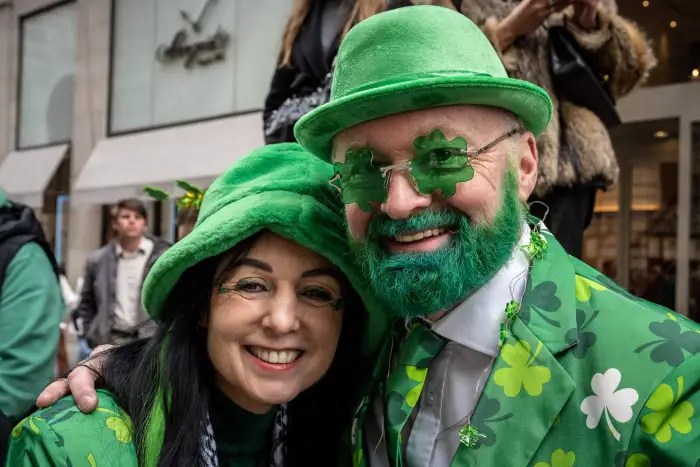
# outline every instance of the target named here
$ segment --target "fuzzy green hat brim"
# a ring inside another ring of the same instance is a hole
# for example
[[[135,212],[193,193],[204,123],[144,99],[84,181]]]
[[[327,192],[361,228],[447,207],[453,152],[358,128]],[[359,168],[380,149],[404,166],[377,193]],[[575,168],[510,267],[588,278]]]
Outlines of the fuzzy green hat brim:
[[[332,167],[309,154],[296,144],[278,144],[264,147],[243,158],[215,181],[207,191],[197,224],[192,232],[164,253],[156,262],[145,280],[143,291],[143,304],[154,321],[159,319],[165,301],[184,271],[205,259],[216,256],[230,249],[243,240],[263,230],[267,230],[291,240],[327,258],[345,274],[364,302],[368,315],[363,344],[364,353],[368,354],[375,350],[386,329],[386,318],[358,268],[349,249],[345,229],[344,212],[338,196],[328,182],[332,174]]]

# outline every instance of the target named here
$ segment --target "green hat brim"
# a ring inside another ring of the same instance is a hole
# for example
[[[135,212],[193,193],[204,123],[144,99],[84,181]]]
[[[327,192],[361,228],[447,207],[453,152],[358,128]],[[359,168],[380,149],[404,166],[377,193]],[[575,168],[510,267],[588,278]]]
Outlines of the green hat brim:
[[[347,96],[332,100],[303,116],[294,127],[295,137],[304,148],[323,160],[330,161],[333,137],[344,130],[364,122],[405,112],[452,105],[483,105],[509,110],[520,118],[527,129],[537,136],[545,129],[552,115],[552,103],[546,92],[541,88],[529,82],[511,78],[503,78],[456,71],[403,78],[386,84],[370,83],[368,89],[356,91]]]
[[[189,234],[161,255],[148,274],[143,287],[143,303],[151,318],[158,321],[168,296],[186,270],[205,259],[216,256],[230,249],[243,240],[263,230],[268,230],[303,246],[326,258],[343,272],[362,299],[368,310],[377,310],[380,305],[368,290],[350,254],[343,255],[333,253],[339,250],[332,245],[346,240],[340,233],[340,228],[323,228],[325,221],[339,214],[327,212],[328,208],[320,203],[311,196],[287,191],[268,191],[248,196],[241,200],[226,205],[206,218]],[[364,338],[366,345],[362,347],[367,352],[375,350],[387,327],[387,320],[384,313],[368,313]],[[258,205],[261,209],[250,209]]]

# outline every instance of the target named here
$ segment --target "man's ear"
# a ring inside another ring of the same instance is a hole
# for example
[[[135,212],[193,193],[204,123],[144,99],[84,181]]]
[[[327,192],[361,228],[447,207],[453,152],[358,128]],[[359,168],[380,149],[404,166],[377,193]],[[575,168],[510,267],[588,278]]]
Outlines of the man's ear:
[[[520,139],[517,145],[517,156],[514,162],[518,170],[519,196],[520,201],[526,202],[535,188],[538,174],[538,156],[536,140],[534,136],[530,131],[520,135]]]

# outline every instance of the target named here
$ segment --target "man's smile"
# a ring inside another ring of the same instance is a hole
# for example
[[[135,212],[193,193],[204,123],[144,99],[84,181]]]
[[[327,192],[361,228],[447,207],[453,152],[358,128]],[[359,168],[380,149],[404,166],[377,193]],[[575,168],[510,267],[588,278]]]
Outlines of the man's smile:
[[[406,252],[420,252],[433,251],[443,247],[448,244],[453,234],[453,230],[447,227],[440,227],[416,231],[408,231],[389,237],[384,238],[387,249],[391,252],[399,253]]]

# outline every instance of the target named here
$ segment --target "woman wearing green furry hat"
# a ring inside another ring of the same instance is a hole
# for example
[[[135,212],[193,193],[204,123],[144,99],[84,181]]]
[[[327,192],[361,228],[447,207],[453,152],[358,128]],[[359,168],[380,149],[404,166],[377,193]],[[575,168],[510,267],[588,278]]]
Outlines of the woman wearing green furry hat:
[[[83,414],[69,397],[24,419],[13,431],[8,466],[50,465],[197,466],[339,465],[338,454],[352,416],[360,356],[373,351],[385,324],[366,317],[364,304],[373,305],[348,252],[339,200],[329,184],[330,166],[307,154],[296,143],[263,147],[244,158],[214,182],[208,190],[194,231],[161,256],[147,277],[143,292],[144,307],[161,325],[153,337],[108,350],[99,378],[98,407],[91,415]]]

